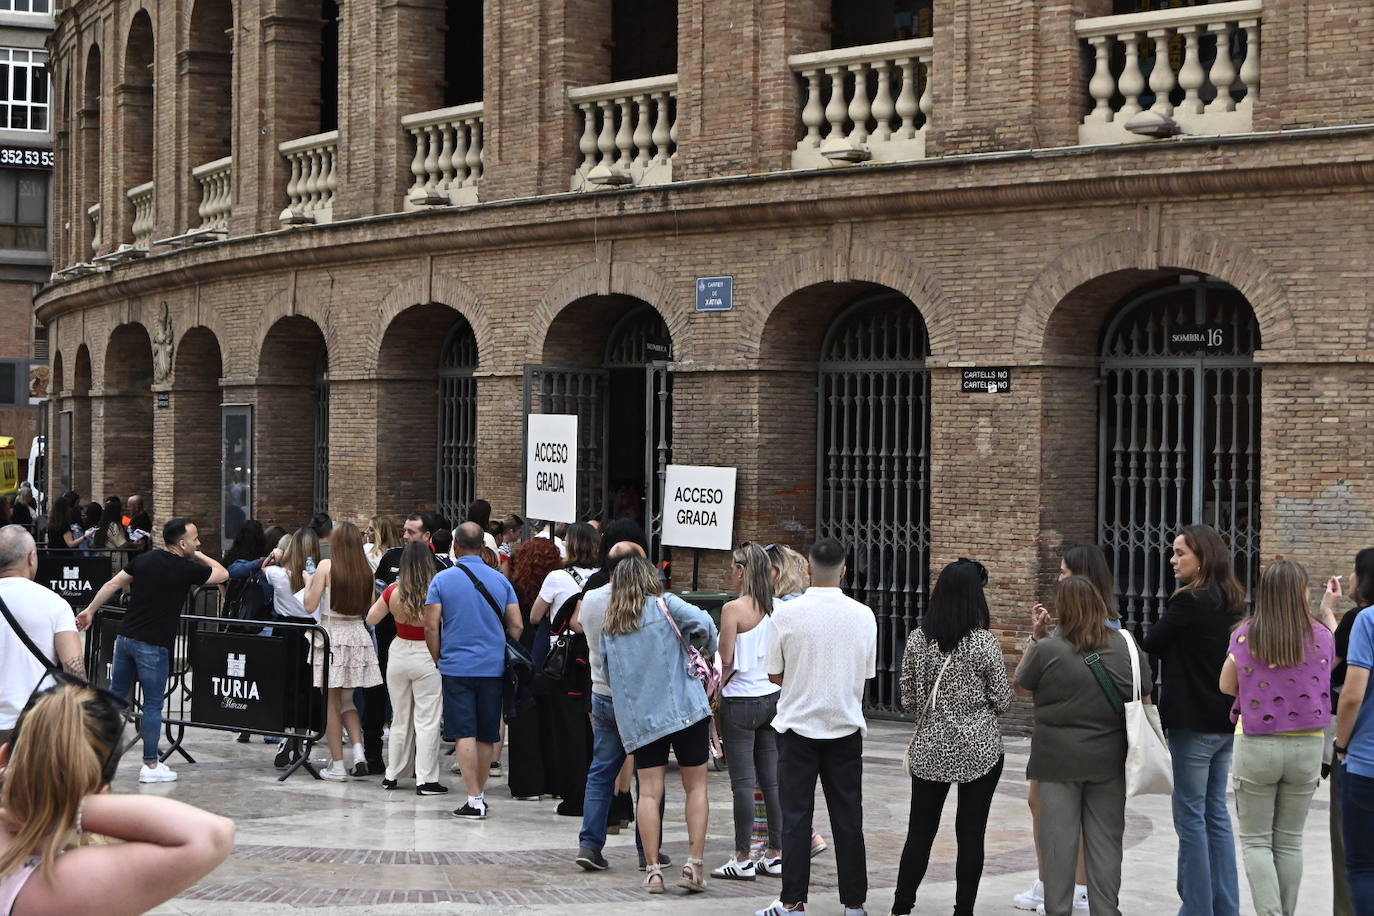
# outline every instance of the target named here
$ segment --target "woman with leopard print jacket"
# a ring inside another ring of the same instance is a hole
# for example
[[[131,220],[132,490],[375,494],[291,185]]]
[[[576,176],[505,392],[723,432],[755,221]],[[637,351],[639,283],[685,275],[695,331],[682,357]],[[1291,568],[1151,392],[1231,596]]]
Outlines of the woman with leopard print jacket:
[[[990,615],[984,591],[988,575],[982,564],[962,558],[941,571],[920,627],[908,637],[901,681],[902,708],[916,715],[916,727],[907,754],[908,769],[913,781],[908,833],[901,858],[892,914],[910,914],[929,862],[930,853],[951,784],[958,784],[956,891],[955,916],[972,916],[984,862],[984,838],[991,801],[1003,768],[1002,739],[998,717],[1010,707],[1013,695],[998,638],[989,631]]]

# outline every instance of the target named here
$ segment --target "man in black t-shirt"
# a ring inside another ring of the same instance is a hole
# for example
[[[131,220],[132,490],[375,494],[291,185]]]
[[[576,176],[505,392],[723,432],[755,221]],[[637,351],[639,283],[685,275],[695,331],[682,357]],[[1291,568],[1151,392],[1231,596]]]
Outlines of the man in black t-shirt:
[[[189,593],[196,587],[224,583],[229,576],[222,565],[200,552],[197,526],[186,518],[169,520],[163,528],[164,548],[138,555],[98,591],[87,608],[77,615],[78,630],[88,629],[101,609],[119,591],[128,587],[131,596],[115,642],[110,689],[119,696],[128,696],[136,677],[143,691],[144,706],[141,724],[144,763],[138,781],[147,783],[176,781],[176,773],[159,761],[158,741],[162,717],[162,707],[178,623]]]
[[[394,617],[387,615],[374,627],[374,632],[383,684],[365,689],[361,712],[364,752],[369,774],[376,775],[386,771],[382,750],[382,735],[385,725],[388,696],[385,681],[390,645],[396,634]],[[433,534],[447,526],[431,512],[415,512],[403,522],[402,537],[405,542],[420,541],[433,547]],[[396,583],[404,546],[388,549],[379,560],[375,575],[381,588]],[[436,572],[448,568],[451,564],[446,557],[435,553]]]

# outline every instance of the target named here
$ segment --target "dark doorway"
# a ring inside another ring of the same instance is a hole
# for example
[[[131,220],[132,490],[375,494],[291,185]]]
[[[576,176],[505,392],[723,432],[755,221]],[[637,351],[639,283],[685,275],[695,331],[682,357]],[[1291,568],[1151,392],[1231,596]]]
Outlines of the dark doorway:
[[[915,38],[923,38],[932,36],[934,0],[833,0],[831,7],[832,48],[843,48]]]
[[[677,0],[612,0],[612,71],[611,78],[612,82],[676,73],[677,69]]]

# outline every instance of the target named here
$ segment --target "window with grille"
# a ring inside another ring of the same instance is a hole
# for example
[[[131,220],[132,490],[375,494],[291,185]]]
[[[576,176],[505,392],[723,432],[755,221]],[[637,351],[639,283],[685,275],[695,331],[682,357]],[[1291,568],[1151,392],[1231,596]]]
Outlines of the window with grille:
[[[0,0],[0,10],[22,13],[48,14],[52,12],[51,0]]]
[[[48,328],[44,325],[36,325],[34,329],[34,334],[33,357],[35,361],[46,362],[49,357],[49,345]]]
[[[47,249],[49,173],[35,170],[0,170],[0,249],[12,249],[41,251]]]
[[[18,130],[48,131],[49,127],[49,82],[46,67],[48,56],[45,51],[0,48],[0,77],[3,81],[3,96],[0,100],[0,126]]]

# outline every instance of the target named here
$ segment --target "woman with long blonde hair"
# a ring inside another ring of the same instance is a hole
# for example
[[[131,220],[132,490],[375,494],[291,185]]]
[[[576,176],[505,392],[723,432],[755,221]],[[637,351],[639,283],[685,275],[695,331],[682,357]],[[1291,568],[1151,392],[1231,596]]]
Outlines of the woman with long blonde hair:
[[[234,825],[230,820],[170,799],[153,796],[108,794],[121,756],[121,737],[125,727],[122,705],[115,697],[65,677],[59,685],[32,696],[17,722],[9,743],[0,747],[0,912],[12,916],[63,916],[92,913],[113,916],[143,913],[174,897],[217,867],[233,848]],[[122,841],[116,844],[82,845],[87,833]]]
[[[377,686],[382,683],[376,652],[364,618],[373,603],[373,577],[362,548],[361,536],[355,525],[343,521],[333,528],[330,538],[331,557],[321,561],[316,572],[302,574],[306,584],[303,605],[308,613],[318,613],[329,635],[326,732],[330,753],[330,765],[320,774],[324,779],[344,782],[349,774],[342,762],[343,734],[345,726],[353,740],[352,776],[363,777],[369,774],[362,742],[361,720],[352,702],[353,688]],[[326,683],[324,653],[316,652],[314,662],[314,685],[322,688]]]
[[[448,788],[439,783],[442,706],[441,677],[426,645],[424,619],[429,585],[436,572],[432,550],[420,540],[407,543],[402,553],[397,581],[384,590],[367,615],[367,625],[375,626],[389,615],[395,620],[396,638],[391,645],[386,676],[386,682],[392,708],[392,721],[383,789],[393,790],[409,765],[413,754],[417,796],[444,794]]]
[[[1296,911],[1302,872],[1302,837],[1310,802],[1320,780],[1326,727],[1332,716],[1330,674],[1335,662],[1335,639],[1329,627],[1311,617],[1308,601],[1309,581],[1305,569],[1296,562],[1281,559],[1263,569],[1256,595],[1254,615],[1234,630],[1219,682],[1220,691],[1237,698],[1230,717],[1237,722],[1233,768],[1237,814],[1245,870],[1258,916],[1291,916]]]
[[[677,885],[694,892],[705,891],[704,848],[709,809],[706,772],[709,755],[711,709],[701,682],[688,674],[688,661],[682,640],[689,640],[708,656],[717,649],[716,627],[706,612],[670,594],[666,596],[658,572],[645,557],[635,555],[621,560],[612,572],[610,601],[600,628],[604,665],[614,701],[614,721],[626,753],[633,753],[640,786],[637,815],[646,865],[645,887],[651,894],[665,892],[660,859],[660,809],[669,749],[676,755],[686,796],[685,806],[690,852]],[[590,613],[585,601],[582,614]]]
[[[404,542],[401,533],[401,529],[395,518],[385,515],[378,515],[370,518],[364,541],[364,550],[370,566],[375,573],[382,557],[388,550],[403,546]]]

